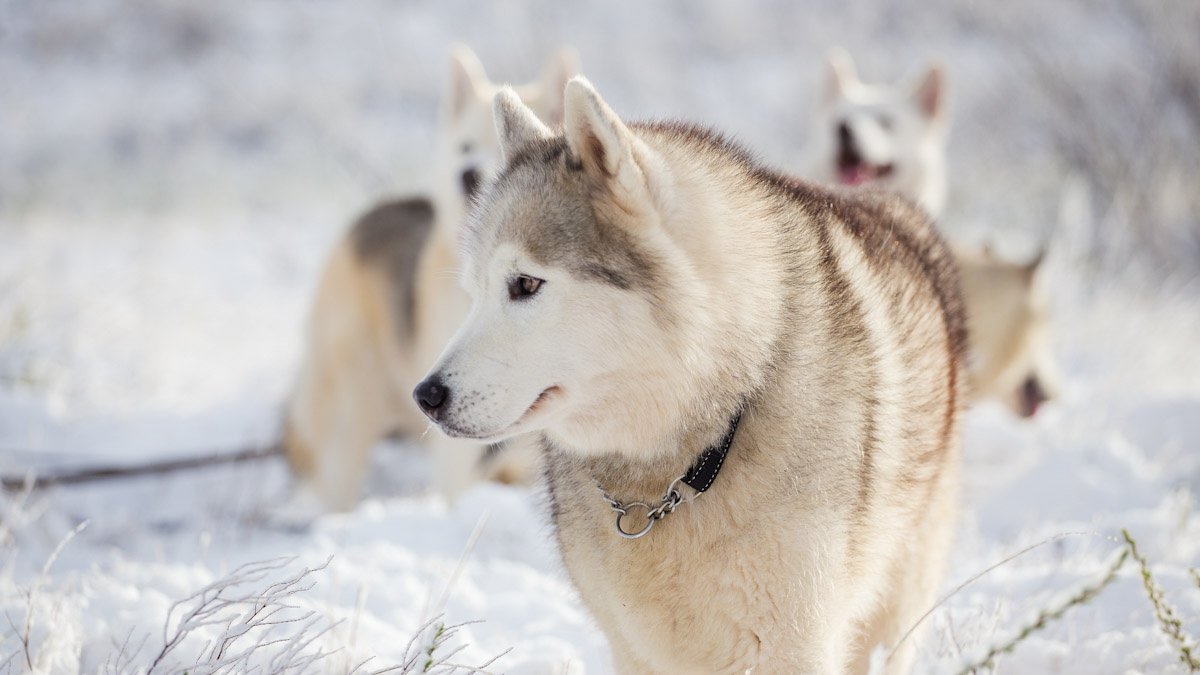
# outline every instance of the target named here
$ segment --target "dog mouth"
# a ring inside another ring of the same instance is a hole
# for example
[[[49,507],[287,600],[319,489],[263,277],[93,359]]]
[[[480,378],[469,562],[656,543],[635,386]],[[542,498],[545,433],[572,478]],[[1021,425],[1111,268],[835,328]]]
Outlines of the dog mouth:
[[[462,429],[446,422],[441,423],[442,430],[451,437],[478,440],[496,441],[514,435],[520,427],[540,412],[561,395],[562,389],[556,384],[542,391],[520,416],[512,423],[498,430],[490,432],[481,432],[472,430]]]
[[[557,397],[562,391],[559,386],[555,385],[543,390],[517,421],[510,426],[515,426],[522,423],[545,407],[547,403]]]
[[[844,185],[855,186],[872,181],[886,178],[894,172],[894,167],[893,163],[875,164],[860,160],[858,161],[838,161],[837,166],[838,181]]]

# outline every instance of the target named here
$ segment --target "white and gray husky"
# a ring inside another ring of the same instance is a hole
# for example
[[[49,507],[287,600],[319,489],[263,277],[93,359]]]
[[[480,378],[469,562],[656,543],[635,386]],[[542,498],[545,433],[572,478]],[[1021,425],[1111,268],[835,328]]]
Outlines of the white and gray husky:
[[[879,194],[842,195],[792,180],[761,165],[717,134],[682,123],[628,124],[619,119],[585,79],[575,78],[565,88],[565,129],[554,133],[510,90],[496,96],[495,111],[504,164],[465,225],[462,283],[473,300],[467,318],[413,395],[427,416],[448,436],[487,444],[527,432],[540,434],[557,538],[570,576],[607,637],[621,673],[738,672],[825,673],[864,672],[875,645],[893,647],[929,606],[939,585],[955,519],[959,470],[959,419],[965,387],[965,322],[954,261],[926,215],[907,201]],[[914,639],[893,651],[888,672],[910,669]]]

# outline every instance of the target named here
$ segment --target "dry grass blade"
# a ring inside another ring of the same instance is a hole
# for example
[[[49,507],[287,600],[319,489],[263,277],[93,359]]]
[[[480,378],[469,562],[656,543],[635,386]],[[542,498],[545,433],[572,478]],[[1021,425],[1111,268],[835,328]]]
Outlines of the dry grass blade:
[[[981,668],[990,667],[994,668],[996,658],[1002,654],[1011,652],[1018,645],[1034,633],[1043,629],[1051,622],[1062,618],[1069,609],[1088,603],[1115,580],[1117,573],[1124,565],[1130,554],[1130,548],[1123,547],[1114,553],[1104,575],[1094,582],[1082,585],[1076,592],[1057,604],[1039,611],[1033,620],[1025,625],[1009,641],[990,647],[983,656],[966,665],[959,671],[960,675],[975,673]]]
[[[900,646],[905,643],[930,615],[965,588],[996,569],[1040,547],[1067,537],[1094,534],[1089,532],[1064,532],[1052,536],[1028,546],[1008,556],[994,564],[968,578],[939,600],[916,621],[892,648],[887,657],[886,661],[890,661],[897,652]]]
[[[1129,549],[1139,567],[1143,585],[1154,609],[1156,618],[1163,632],[1179,652],[1179,660],[1192,672],[1200,672],[1200,654],[1197,650],[1197,641],[1184,631],[1182,623],[1173,607],[1167,603],[1163,591],[1154,578],[1145,557],[1139,553],[1136,542],[1126,530],[1121,530]]]
[[[26,666],[30,671],[34,670],[34,659],[31,648],[31,635],[34,614],[38,593],[41,587],[48,578],[50,569],[70,541],[83,530],[87,527],[89,521],[83,521],[62,538],[45,562],[39,575],[28,592],[26,600],[26,612],[23,627],[19,635]]]

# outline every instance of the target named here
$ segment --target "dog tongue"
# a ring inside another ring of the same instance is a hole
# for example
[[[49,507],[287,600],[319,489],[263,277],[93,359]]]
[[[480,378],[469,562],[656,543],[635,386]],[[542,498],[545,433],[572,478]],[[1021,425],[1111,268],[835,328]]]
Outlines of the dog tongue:
[[[857,166],[839,167],[839,179],[843,184],[855,186],[867,181],[870,177],[870,172],[868,167],[864,165],[855,165]]]

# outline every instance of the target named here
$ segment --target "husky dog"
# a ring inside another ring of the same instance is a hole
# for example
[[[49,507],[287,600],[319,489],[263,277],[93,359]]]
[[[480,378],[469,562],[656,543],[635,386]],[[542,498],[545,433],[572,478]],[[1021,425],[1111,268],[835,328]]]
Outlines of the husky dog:
[[[568,573],[608,638],[619,672],[736,672],[826,673],[865,672],[874,645],[895,645],[929,606],[940,581],[956,510],[965,328],[954,263],[925,213],[903,199],[872,193],[840,195],[774,174],[717,134],[680,123],[625,124],[582,77],[566,87],[564,132],[555,135],[509,89],[499,93],[495,106],[504,167],[465,222],[463,284],[474,300],[469,315],[414,395],[424,412],[448,436],[492,443],[525,432],[541,432],[552,516]],[[915,642],[909,638],[892,654],[891,672],[908,670]]]
[[[851,57],[844,50],[836,49],[829,54],[828,65],[829,71],[815,135],[813,179],[854,186],[869,182],[913,197],[934,216],[939,215],[945,203],[947,187],[945,154],[948,119],[943,73],[939,66],[932,66],[912,83],[904,85],[869,85],[860,81]]]
[[[1048,308],[1039,279],[1045,252],[1041,252],[1029,263],[1015,263],[999,259],[986,246],[981,253],[956,251],[971,334],[970,375],[973,399],[993,398],[1000,401],[1015,414],[1028,418],[1037,413],[1042,404],[1054,398],[1057,393],[1057,370],[1049,349],[1048,332]]]
[[[440,119],[433,173],[432,200],[420,197],[383,202],[362,215],[336,247],[321,278],[309,319],[307,341],[299,379],[288,407],[284,441],[286,453],[302,487],[300,503],[318,501],[301,508],[349,509],[357,502],[372,445],[389,432],[419,435],[428,427],[407,393],[434,360],[468,310],[470,298],[449,282],[457,269],[459,225],[467,204],[481,184],[493,176],[500,158],[490,104],[496,89],[471,51],[461,46],[453,51]],[[573,54],[565,50],[551,60],[538,82],[518,88],[519,95],[551,124],[562,119],[562,87],[575,70]],[[435,451],[435,479],[443,492],[452,495],[471,481],[482,445],[458,443]],[[434,444],[448,445],[440,437]]]

